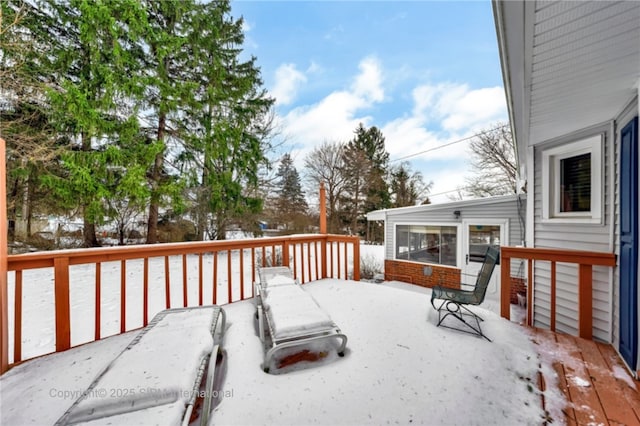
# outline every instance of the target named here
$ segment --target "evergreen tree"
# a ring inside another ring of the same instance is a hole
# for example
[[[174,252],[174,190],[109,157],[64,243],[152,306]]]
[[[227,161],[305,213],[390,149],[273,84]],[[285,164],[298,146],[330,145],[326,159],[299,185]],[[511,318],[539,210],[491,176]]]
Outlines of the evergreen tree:
[[[64,3],[53,0],[46,0],[36,9],[37,27],[29,27],[42,46],[46,46],[41,63],[47,66],[41,70],[47,72],[50,83],[48,94],[51,121],[55,126],[61,144],[66,150],[61,156],[62,176],[49,175],[45,181],[62,204],[69,207],[79,205],[84,221],[83,237],[85,246],[99,246],[95,233],[95,224],[103,222],[108,213],[105,201],[117,197],[144,199],[147,189],[145,182],[146,166],[157,151],[156,145],[139,143],[138,118],[139,98],[142,86],[137,78],[139,64],[134,58],[140,54],[137,38],[144,29],[146,22],[144,11],[136,0],[108,0],[97,2],[86,0],[76,0]],[[110,184],[109,174],[114,166],[126,171],[115,186]]]
[[[381,131],[374,126],[368,129],[361,122],[356,130],[354,138],[348,142],[344,150],[345,160],[344,172],[347,179],[346,192],[342,200],[342,217],[344,222],[354,232],[364,236],[366,224],[365,214],[370,211],[390,207],[389,189],[385,179],[387,173],[389,156],[385,146],[385,139]]]
[[[404,207],[417,205],[433,185],[432,182],[425,184],[421,173],[412,171],[408,162],[404,162],[391,169],[390,173],[391,181],[391,190],[393,198],[393,207]]]
[[[307,213],[308,207],[301,185],[300,177],[297,170],[294,165],[290,155],[288,153],[283,156],[276,175],[277,179],[276,185],[277,189],[277,198],[275,201],[275,206],[278,217],[284,222],[286,229],[291,230],[299,230],[304,221],[302,220]]]
[[[265,126],[273,100],[266,95],[254,56],[245,62],[240,59],[244,38],[241,19],[235,20],[229,16],[230,8],[229,1],[217,1],[206,4],[199,4],[191,20],[189,44],[192,67],[191,80],[196,83],[193,99],[185,117],[188,127],[185,170],[189,170],[191,181],[194,186],[197,208],[195,213],[199,239],[204,239],[205,229],[213,239],[224,239],[226,230],[232,221],[261,210],[262,200],[252,196],[257,185],[259,165],[265,160],[263,142],[270,129]]]
[[[150,124],[145,131],[149,138],[155,140],[159,146],[158,152],[149,168],[147,176],[150,193],[147,228],[147,243],[157,243],[158,222],[160,207],[172,200],[176,210],[180,210],[180,196],[181,186],[177,179],[170,174],[167,166],[169,151],[167,147],[169,141],[181,141],[182,129],[180,125],[182,112],[189,101],[194,84],[188,80],[189,62],[189,52],[187,36],[190,26],[189,19],[197,7],[194,0],[166,1],[145,0],[143,3],[146,9],[149,24],[141,42],[148,47],[145,55],[140,58],[145,70],[145,104],[150,113],[143,122]]]
[[[0,136],[7,141],[7,199],[8,233],[9,241],[13,241],[17,233],[20,238],[29,238],[31,234],[31,219],[35,213],[48,213],[51,208],[47,192],[42,190],[38,184],[40,177],[46,169],[54,166],[56,154],[54,134],[47,117],[48,106],[45,101],[45,86],[43,76],[33,71],[38,68],[38,58],[41,47],[30,33],[24,29],[29,21],[33,23],[31,8],[22,2],[12,0],[0,2],[0,85],[2,94],[0,104]]]

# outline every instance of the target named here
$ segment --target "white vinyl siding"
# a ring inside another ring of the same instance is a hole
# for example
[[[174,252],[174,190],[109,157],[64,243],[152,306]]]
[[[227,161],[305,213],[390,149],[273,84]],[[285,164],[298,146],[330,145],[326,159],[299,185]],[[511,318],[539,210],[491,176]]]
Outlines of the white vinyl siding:
[[[611,196],[609,157],[609,145],[611,141],[610,124],[605,124],[565,137],[553,144],[537,146],[535,150],[534,165],[534,247],[541,247],[606,252],[611,252],[610,224],[612,219],[610,214]],[[553,148],[594,134],[601,133],[606,135],[602,151],[603,177],[602,208],[603,216],[601,223],[552,223],[543,219],[543,198],[547,191],[543,189],[543,153],[545,149]],[[578,316],[577,265],[558,263],[556,279],[556,313],[556,330],[576,335],[578,328],[577,320]],[[612,326],[612,289],[610,285],[610,272],[608,267],[593,267],[593,336],[598,339],[609,342],[611,338]],[[550,262],[536,262],[534,274],[535,289],[534,302],[534,325],[546,328],[550,325],[549,317],[550,309]]]

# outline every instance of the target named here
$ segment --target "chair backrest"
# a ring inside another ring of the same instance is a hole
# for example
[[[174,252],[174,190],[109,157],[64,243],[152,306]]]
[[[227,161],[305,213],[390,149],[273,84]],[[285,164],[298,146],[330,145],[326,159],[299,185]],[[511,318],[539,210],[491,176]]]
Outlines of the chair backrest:
[[[281,266],[282,267],[259,267],[258,272],[260,283],[263,288],[270,286],[284,285],[295,284],[295,280],[292,272],[290,268]]]
[[[474,290],[474,294],[477,304],[481,304],[484,299],[492,274],[499,259],[500,254],[499,249],[491,245],[486,251],[485,258],[479,273],[478,274]]]

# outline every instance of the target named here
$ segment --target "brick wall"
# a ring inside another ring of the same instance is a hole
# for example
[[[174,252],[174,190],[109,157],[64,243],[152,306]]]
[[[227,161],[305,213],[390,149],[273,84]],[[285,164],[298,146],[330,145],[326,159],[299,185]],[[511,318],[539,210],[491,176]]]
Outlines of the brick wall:
[[[439,284],[455,288],[459,288],[460,278],[460,269],[454,267],[434,264],[428,264],[399,260],[385,260],[385,280],[393,280],[406,282],[425,287],[431,288]],[[431,275],[425,275],[424,271],[425,267],[431,268]]]
[[[461,272],[458,268],[448,266],[433,264],[428,264],[399,260],[385,260],[385,280],[392,280],[401,281],[421,286],[430,288],[440,284],[455,288],[459,288]],[[511,277],[511,290],[510,301],[513,305],[518,303],[517,293],[526,293],[526,283],[525,279],[516,277]],[[430,267],[432,271],[430,276],[424,274],[424,267]],[[499,268],[494,273],[500,273]]]
[[[513,305],[518,303],[517,293],[526,293],[526,283],[524,278],[511,277],[511,288],[510,301]]]

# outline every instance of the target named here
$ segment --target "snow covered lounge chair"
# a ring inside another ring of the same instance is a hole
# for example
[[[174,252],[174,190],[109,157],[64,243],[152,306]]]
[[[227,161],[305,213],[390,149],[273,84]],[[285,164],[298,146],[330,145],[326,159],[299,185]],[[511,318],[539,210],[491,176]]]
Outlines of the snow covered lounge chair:
[[[484,262],[478,275],[473,290],[468,290],[449,288],[438,285],[432,289],[431,302],[432,306],[436,309],[439,315],[439,320],[437,325],[462,331],[477,335],[491,341],[482,331],[480,324],[483,319],[479,316],[467,308],[467,305],[480,305],[484,300],[486,292],[491,276],[499,258],[499,250],[494,247],[489,247],[486,252]],[[469,330],[465,330],[459,329],[442,324],[443,320],[448,316],[452,316],[462,322]],[[437,307],[435,301],[436,299],[443,300]],[[470,321],[466,321],[465,317],[468,317]],[[461,284],[462,287],[467,284]]]
[[[315,300],[293,277],[288,267],[259,268],[260,283],[255,283],[256,289],[258,317],[260,338],[265,346],[265,357],[263,366],[264,372],[269,372],[270,366],[275,355],[286,348],[302,347],[315,341],[340,339],[340,343],[337,352],[339,356],[343,356],[348,339]]]
[[[216,368],[223,357],[220,348],[226,322],[224,310],[216,305],[190,308],[169,309],[158,313],[153,319],[113,361],[97,376],[80,398],[75,401],[67,411],[55,424],[59,425],[84,424],[140,424],[159,423],[169,425],[188,425],[199,418],[201,426],[207,424],[211,408],[211,396],[216,393],[213,388],[216,378]],[[198,416],[196,403],[201,401],[202,406]]]

